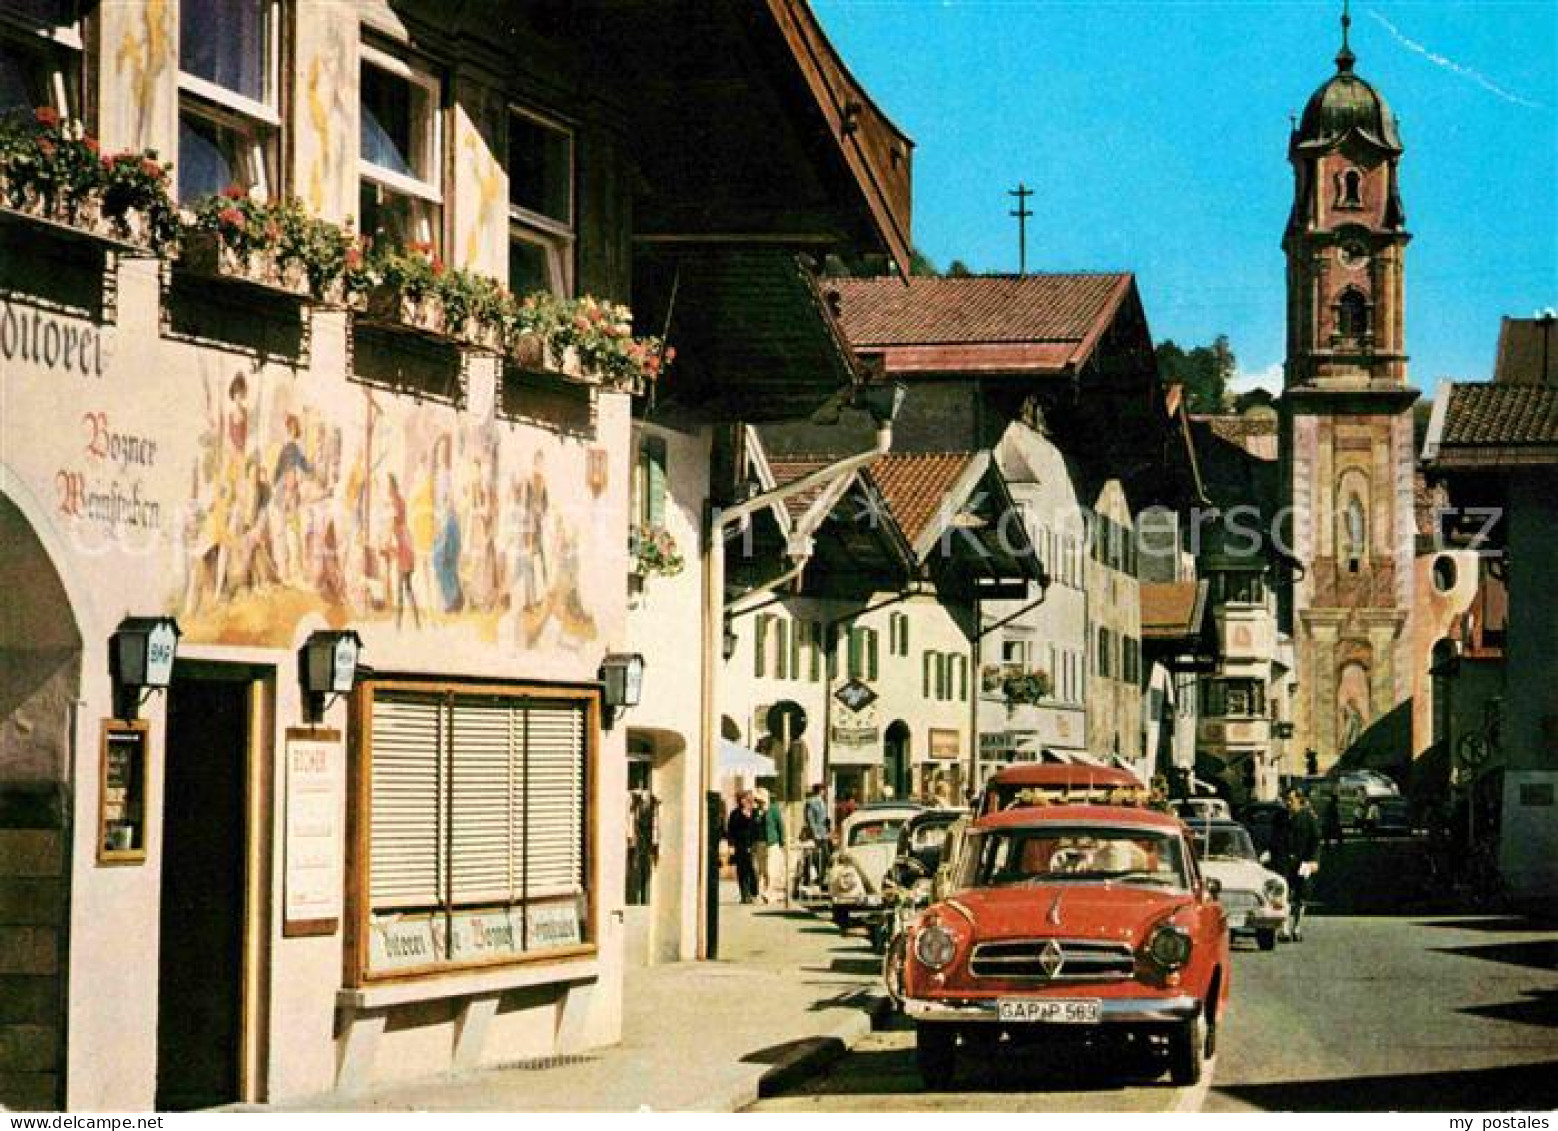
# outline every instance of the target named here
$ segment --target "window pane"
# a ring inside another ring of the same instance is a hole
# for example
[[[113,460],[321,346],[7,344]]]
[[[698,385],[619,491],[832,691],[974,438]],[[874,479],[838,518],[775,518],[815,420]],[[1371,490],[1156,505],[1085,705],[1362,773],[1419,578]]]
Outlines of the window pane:
[[[238,132],[196,115],[185,113],[180,115],[180,134],[177,166],[179,199],[189,201],[221,192],[230,185],[237,184],[245,188],[252,187],[246,175],[241,153],[247,142]]]
[[[268,44],[266,15],[270,0],[200,0],[180,4],[180,64],[182,70],[260,103],[266,100],[266,55]]]
[[[426,202],[393,192],[380,186],[365,182],[361,186],[359,208],[362,232],[376,244],[403,248],[413,243],[426,242],[437,243],[436,209]]]
[[[510,118],[510,156],[509,160],[510,198],[512,204],[564,224],[572,224],[572,144],[569,135],[517,114]]]
[[[47,25],[58,26],[73,25],[76,20],[74,0],[0,0],[0,13]]]
[[[546,247],[533,241],[515,238],[511,240],[509,255],[509,289],[517,294],[541,291],[550,292],[555,290],[550,253]]]
[[[433,107],[429,91],[424,87],[366,64],[361,71],[361,155],[364,160],[385,169],[431,183],[435,164],[431,141]]]
[[[0,40],[0,116],[17,111],[30,111],[36,107],[55,104],[49,89],[49,71],[38,56]]]

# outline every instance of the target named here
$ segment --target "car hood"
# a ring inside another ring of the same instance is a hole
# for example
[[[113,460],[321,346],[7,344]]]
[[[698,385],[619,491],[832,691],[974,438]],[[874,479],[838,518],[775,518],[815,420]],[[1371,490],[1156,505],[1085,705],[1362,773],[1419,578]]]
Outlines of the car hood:
[[[1217,879],[1225,890],[1251,891],[1260,892],[1270,879],[1281,878],[1255,861],[1239,859],[1202,858],[1199,863],[1203,875]]]
[[[880,886],[882,880],[896,855],[896,844],[889,842],[880,844],[856,846],[844,850],[839,857],[839,863],[852,865],[873,888]]]
[[[1123,941],[1135,945],[1156,924],[1193,900],[1189,894],[1126,885],[1063,883],[967,890],[953,894],[944,901],[954,909],[945,913],[954,918],[962,911],[974,919],[977,941],[1053,936],[1058,937]]]

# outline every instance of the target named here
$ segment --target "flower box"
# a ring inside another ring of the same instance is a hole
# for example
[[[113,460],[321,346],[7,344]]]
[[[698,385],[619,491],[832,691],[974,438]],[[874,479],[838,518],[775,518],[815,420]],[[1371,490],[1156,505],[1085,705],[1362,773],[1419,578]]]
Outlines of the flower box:
[[[602,375],[584,364],[577,349],[572,346],[557,346],[538,333],[520,333],[510,342],[507,352],[509,359],[521,369],[543,373],[582,385],[595,386],[601,384]]]
[[[424,294],[413,297],[405,291],[388,284],[378,284],[358,296],[354,305],[368,321],[397,327],[450,340],[469,347],[495,353],[502,352],[503,335],[501,327],[474,317],[467,317],[457,325],[453,324],[443,300],[438,295]]]
[[[13,201],[4,180],[0,180],[0,212],[57,229],[64,229],[66,234],[112,244],[123,250],[155,255],[150,224],[142,212],[131,209],[119,215],[105,215],[100,197],[91,195],[71,200],[57,200],[44,197],[30,188]]]
[[[242,253],[233,248],[215,231],[196,230],[185,233],[179,258],[180,263],[191,272],[208,277],[233,280],[303,298],[313,297],[305,265],[295,260],[283,260],[275,251],[255,250]]]

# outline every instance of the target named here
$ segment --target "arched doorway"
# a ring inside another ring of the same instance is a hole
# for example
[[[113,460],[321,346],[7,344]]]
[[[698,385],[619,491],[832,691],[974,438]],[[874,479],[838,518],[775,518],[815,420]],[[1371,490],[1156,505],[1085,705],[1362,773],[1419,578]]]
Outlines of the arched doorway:
[[[60,576],[28,519],[10,498],[0,494],[0,582],[7,596],[0,604],[0,820],[0,836],[16,836],[38,845],[33,861],[55,860],[57,871],[41,877],[35,867],[20,872],[17,854],[0,851],[0,882],[25,875],[33,892],[25,910],[7,905],[0,909],[0,926],[27,926],[52,939],[55,954],[35,967],[48,973],[11,975],[16,997],[38,1003],[35,1015],[0,1016],[0,1106],[21,1110],[61,1108],[65,1104],[63,1067],[37,1072],[39,1059],[54,1067],[65,1064],[67,900],[70,847],[69,775],[74,734],[74,705],[80,694],[82,643],[77,621]],[[12,1059],[24,1055],[28,1064]]]
[[[893,798],[906,801],[911,796],[912,775],[911,752],[911,735],[908,725],[901,720],[896,720],[887,729],[885,735],[885,784],[891,789]]]

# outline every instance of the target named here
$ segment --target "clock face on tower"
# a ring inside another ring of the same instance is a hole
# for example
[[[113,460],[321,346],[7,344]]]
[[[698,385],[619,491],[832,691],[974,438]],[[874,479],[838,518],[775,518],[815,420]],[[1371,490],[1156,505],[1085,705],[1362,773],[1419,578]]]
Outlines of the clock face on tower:
[[[1354,240],[1341,245],[1338,250],[1338,259],[1342,266],[1352,270],[1360,269],[1367,265],[1369,256],[1367,248],[1361,243]]]

